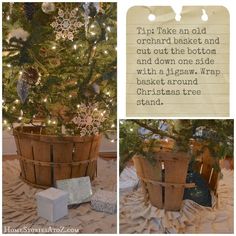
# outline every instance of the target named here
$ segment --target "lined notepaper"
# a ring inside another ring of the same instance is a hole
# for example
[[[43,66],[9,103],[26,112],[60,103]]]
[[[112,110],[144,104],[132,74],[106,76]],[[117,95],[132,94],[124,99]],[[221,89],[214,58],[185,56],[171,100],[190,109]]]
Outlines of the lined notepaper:
[[[163,6],[151,7],[138,6],[130,9],[127,15],[127,59],[126,110],[126,114],[130,117],[166,117],[175,116],[179,117],[184,116],[198,117],[221,116],[229,116],[229,18],[228,11],[224,7],[206,6],[183,7],[180,21],[175,21],[175,14],[171,8]],[[147,16],[151,13],[157,17],[154,21],[149,21]],[[208,16],[208,21],[203,21],[201,17],[205,10]]]

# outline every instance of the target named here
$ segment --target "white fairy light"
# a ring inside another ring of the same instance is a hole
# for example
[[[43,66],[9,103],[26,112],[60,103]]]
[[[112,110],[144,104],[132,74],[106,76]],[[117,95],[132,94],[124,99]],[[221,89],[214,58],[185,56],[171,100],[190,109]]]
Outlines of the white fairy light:
[[[111,128],[114,128],[115,126],[115,124],[113,124],[112,123]]]
[[[9,15],[6,17],[7,21],[11,20],[10,19],[10,16]]]
[[[77,48],[77,45],[75,44],[74,43],[73,47],[76,51]]]
[[[80,104],[77,104],[77,108],[80,108]]]
[[[22,75],[24,73],[21,71],[19,71],[19,74]]]
[[[14,105],[12,108],[13,112],[16,108]]]
[[[15,103],[18,104],[19,102],[18,98],[17,100],[16,98]]]
[[[109,26],[108,25],[106,29],[110,32],[111,32],[111,27]]]
[[[133,128],[130,128],[130,131],[133,132]]]
[[[106,50],[104,50],[104,54],[106,54],[107,56],[108,52],[107,50]]]
[[[110,94],[110,92],[108,92],[105,94],[109,96]]]
[[[7,120],[5,120],[3,121],[5,125],[7,124]]]
[[[51,120],[49,118],[48,123],[49,124],[51,124]]]
[[[69,98],[72,98],[72,95],[70,93]]]
[[[11,130],[11,127],[9,126],[6,128],[9,130]]]
[[[54,124],[56,124],[56,121],[51,122]]]
[[[24,118],[21,116],[17,118],[19,119],[17,120],[21,120],[20,121]]]
[[[7,67],[10,68],[11,66],[11,64],[7,64]]]
[[[116,141],[113,139],[109,141],[112,143],[114,143]]]
[[[55,50],[56,48],[56,46],[52,46],[52,49]]]
[[[47,102],[47,98],[44,98],[43,101],[44,102],[46,103]]]

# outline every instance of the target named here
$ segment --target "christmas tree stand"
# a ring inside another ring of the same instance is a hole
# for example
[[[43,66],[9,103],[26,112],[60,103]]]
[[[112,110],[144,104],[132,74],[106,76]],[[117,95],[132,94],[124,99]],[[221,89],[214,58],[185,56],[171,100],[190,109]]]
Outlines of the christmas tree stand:
[[[99,152],[100,143],[101,139],[101,135],[80,137],[81,136],[57,136],[44,134],[44,128],[28,126],[20,127],[14,128],[13,133],[14,136],[21,168],[21,179],[33,186],[43,188],[47,188],[55,185],[56,180],[66,179],[87,176],[89,176],[92,181],[95,178],[97,170],[97,159]]]

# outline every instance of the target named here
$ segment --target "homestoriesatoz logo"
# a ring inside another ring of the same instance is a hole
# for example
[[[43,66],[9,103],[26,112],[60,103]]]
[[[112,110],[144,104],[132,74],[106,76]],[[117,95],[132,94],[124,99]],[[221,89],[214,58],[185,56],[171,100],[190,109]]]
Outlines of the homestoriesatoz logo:
[[[4,233],[79,233],[80,231],[80,229],[76,228],[65,228],[64,226],[54,227],[50,226],[46,228],[30,228],[26,226],[24,226],[20,228],[13,228],[9,226],[4,226]]]

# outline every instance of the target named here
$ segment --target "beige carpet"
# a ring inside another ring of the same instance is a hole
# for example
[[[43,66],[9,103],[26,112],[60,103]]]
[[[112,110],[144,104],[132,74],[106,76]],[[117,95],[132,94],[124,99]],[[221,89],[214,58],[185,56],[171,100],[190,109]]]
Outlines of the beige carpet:
[[[141,189],[122,195],[120,199],[120,232],[123,233],[233,233],[234,220],[233,219],[234,205],[233,194],[234,190],[233,179],[233,171],[222,169],[223,177],[219,182],[218,197],[218,206],[211,208],[201,206],[192,201],[188,200],[184,201],[180,212],[166,212],[163,210],[155,208],[151,205],[145,206],[143,200],[143,195]]]
[[[90,203],[85,203],[69,209],[69,215],[60,220],[55,223],[51,223],[44,219],[37,216],[35,194],[37,192],[42,190],[31,187],[19,179],[20,169],[18,160],[8,160],[3,162],[3,232],[6,233],[45,233],[79,233],[104,233],[116,233],[116,224],[117,218],[116,214],[113,215],[101,212],[97,212],[91,209]],[[98,163],[98,177],[92,182],[93,191],[100,189],[116,191],[116,160],[106,160],[99,158]]]

